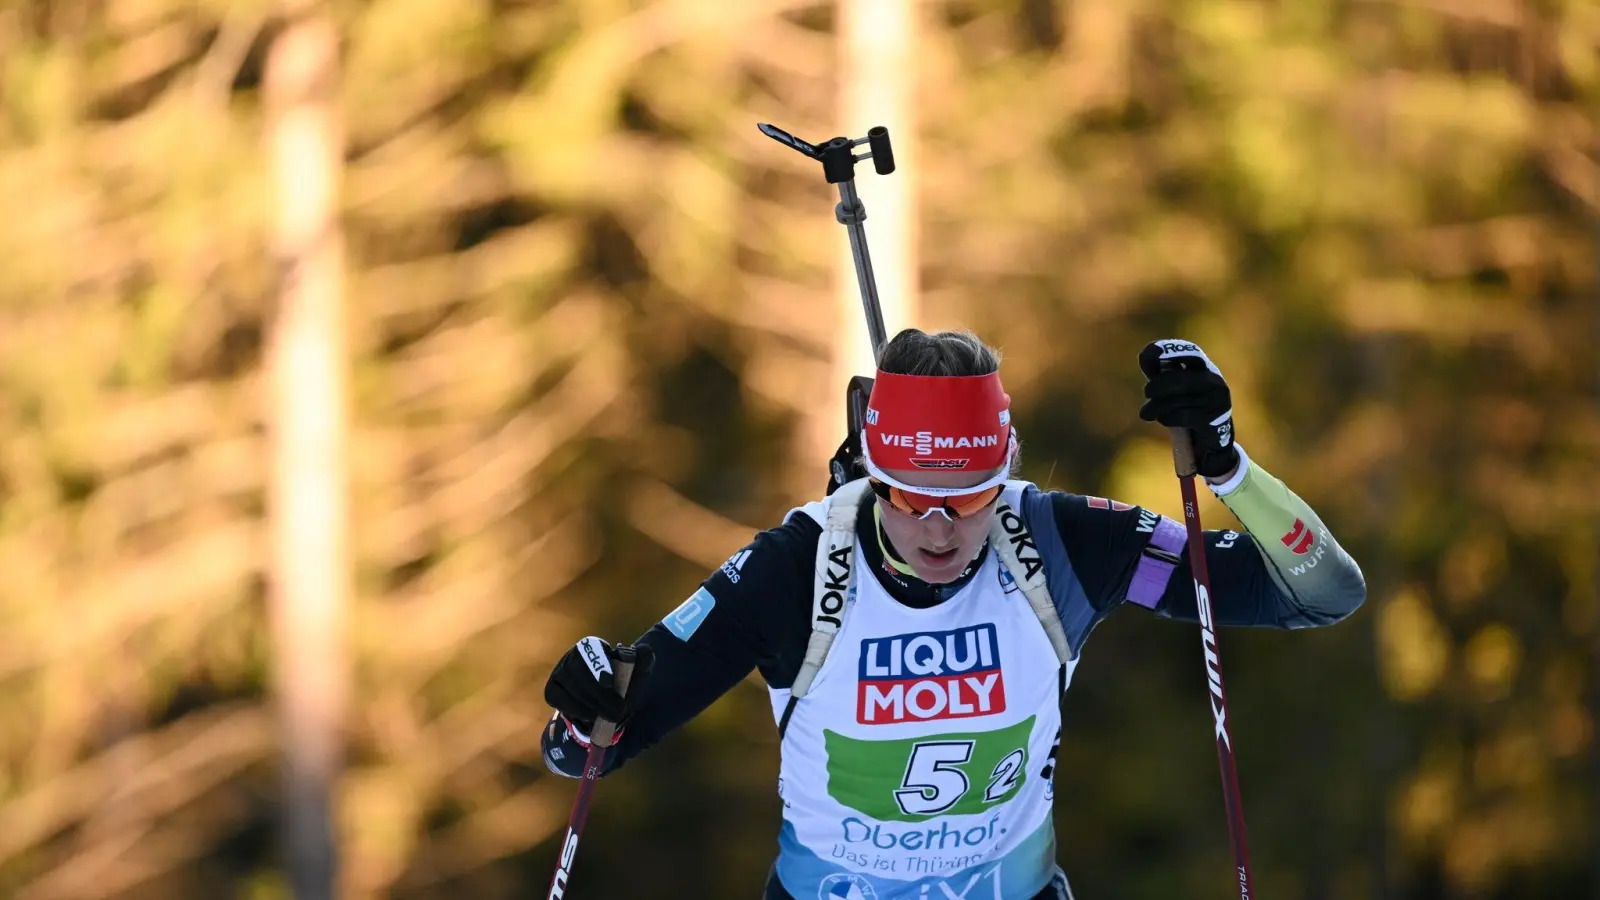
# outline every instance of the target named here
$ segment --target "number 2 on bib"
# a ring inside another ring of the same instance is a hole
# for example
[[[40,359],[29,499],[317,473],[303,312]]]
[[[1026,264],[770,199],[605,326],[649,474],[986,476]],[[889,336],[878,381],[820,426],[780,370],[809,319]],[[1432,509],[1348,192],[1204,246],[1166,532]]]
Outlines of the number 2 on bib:
[[[985,793],[985,800],[990,803],[1005,797],[1016,785],[1025,767],[1025,751],[1020,748],[1005,756],[995,767],[991,779]]]

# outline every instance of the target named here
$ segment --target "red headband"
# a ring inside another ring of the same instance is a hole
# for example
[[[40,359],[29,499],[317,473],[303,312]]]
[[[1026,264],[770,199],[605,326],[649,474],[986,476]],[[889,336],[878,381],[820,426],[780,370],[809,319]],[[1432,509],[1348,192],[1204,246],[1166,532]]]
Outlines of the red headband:
[[[864,434],[868,460],[879,470],[955,470],[981,472],[997,469],[1009,463],[1011,438],[1009,396],[1004,392],[997,372],[979,376],[916,376],[878,372],[868,403]]]

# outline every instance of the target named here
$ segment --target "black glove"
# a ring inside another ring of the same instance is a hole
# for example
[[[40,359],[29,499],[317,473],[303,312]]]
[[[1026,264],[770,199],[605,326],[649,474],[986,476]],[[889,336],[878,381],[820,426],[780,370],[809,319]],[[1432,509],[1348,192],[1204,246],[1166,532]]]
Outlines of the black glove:
[[[647,645],[635,645],[631,649],[636,657],[625,696],[618,693],[615,683],[613,665],[619,657],[619,650],[598,637],[589,636],[581,640],[558,661],[545,686],[545,700],[586,736],[591,733],[597,718],[604,718],[616,724],[619,730],[637,708],[642,686],[653,664],[653,653]]]
[[[1140,419],[1189,430],[1194,447],[1197,473],[1206,478],[1219,478],[1231,472],[1240,460],[1235,444],[1230,390],[1220,371],[1197,345],[1184,340],[1166,339],[1145,345],[1139,356],[1139,366],[1147,380],[1144,392],[1146,399],[1139,412]]]

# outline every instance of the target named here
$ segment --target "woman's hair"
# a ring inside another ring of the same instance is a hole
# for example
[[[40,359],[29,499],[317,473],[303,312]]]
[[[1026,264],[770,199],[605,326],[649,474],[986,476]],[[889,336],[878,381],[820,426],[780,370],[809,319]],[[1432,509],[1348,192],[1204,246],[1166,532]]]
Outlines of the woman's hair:
[[[885,373],[924,376],[973,376],[991,374],[999,369],[1000,353],[986,344],[970,331],[945,331],[929,334],[912,327],[900,332],[884,346],[877,367]]]
[[[998,371],[1001,355],[998,350],[987,345],[970,330],[944,331],[930,334],[914,328],[906,328],[884,345],[877,367],[884,373],[923,376],[979,376]],[[1020,445],[1018,454],[1012,458],[1009,475],[1014,478],[1021,472]],[[858,473],[865,473],[865,466],[859,453],[854,463]]]

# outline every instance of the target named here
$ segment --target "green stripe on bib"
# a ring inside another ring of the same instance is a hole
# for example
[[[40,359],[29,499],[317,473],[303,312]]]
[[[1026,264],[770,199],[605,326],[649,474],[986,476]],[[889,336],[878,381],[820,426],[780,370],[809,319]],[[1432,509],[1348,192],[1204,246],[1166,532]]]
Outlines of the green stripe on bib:
[[[994,731],[953,733],[883,741],[858,740],[824,729],[829,795],[841,804],[879,821],[920,822],[939,816],[981,813],[1015,795],[1028,776],[1028,742],[1036,717],[1031,716],[1008,727]]]

